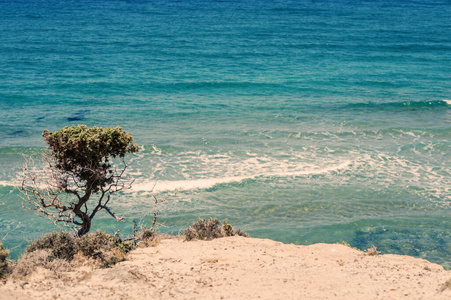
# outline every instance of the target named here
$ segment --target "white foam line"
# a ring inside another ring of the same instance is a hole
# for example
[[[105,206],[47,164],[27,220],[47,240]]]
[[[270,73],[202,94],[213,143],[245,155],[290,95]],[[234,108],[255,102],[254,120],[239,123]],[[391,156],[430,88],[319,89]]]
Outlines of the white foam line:
[[[449,105],[451,105],[451,100],[445,99],[442,100]]]
[[[172,191],[178,191],[198,189],[205,189],[213,187],[218,184],[221,184],[235,182],[240,182],[246,179],[254,179],[257,177],[283,177],[298,176],[322,174],[345,168],[351,164],[351,161],[347,161],[335,166],[318,170],[313,170],[293,172],[284,172],[260,174],[256,174],[252,176],[240,176],[232,177],[212,178],[188,180],[168,181],[170,180],[136,183],[134,183],[131,192],[136,192],[140,191],[158,193]]]
[[[156,193],[168,191],[202,189],[210,188],[218,184],[244,181],[242,180],[247,179],[251,179],[254,177],[226,177],[222,178],[217,178],[201,179],[191,180],[169,181],[158,181],[149,183],[133,184],[132,191],[147,191]]]
[[[18,187],[20,184],[20,182],[16,180],[17,181],[0,181],[0,186],[4,186],[7,187],[5,186]]]

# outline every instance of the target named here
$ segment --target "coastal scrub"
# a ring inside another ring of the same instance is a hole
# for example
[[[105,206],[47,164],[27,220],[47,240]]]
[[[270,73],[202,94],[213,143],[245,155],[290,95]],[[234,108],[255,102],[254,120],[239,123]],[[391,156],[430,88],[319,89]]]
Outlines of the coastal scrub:
[[[204,219],[200,219],[192,224],[189,228],[184,231],[184,235],[187,241],[195,239],[204,240],[211,240],[216,238],[239,235],[240,236],[248,237],[248,234],[243,231],[234,229],[232,226],[225,221],[221,224],[220,220],[213,218],[209,218],[208,220]]]
[[[9,251],[4,248],[2,243],[0,241],[0,279],[1,279],[6,276],[9,272],[10,269],[8,264],[7,259],[9,252]]]

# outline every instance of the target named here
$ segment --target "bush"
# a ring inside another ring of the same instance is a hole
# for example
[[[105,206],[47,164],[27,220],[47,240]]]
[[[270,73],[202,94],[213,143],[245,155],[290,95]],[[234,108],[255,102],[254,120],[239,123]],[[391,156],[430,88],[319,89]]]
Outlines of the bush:
[[[46,249],[51,251],[49,258],[50,260],[55,259],[63,259],[68,261],[72,260],[77,251],[77,241],[74,236],[67,232],[63,232],[59,233],[53,232],[43,236],[39,239],[32,242],[28,245],[26,249],[26,253],[30,253],[38,250],[42,250]]]
[[[143,228],[138,234],[138,239],[141,240],[153,239],[157,233],[152,229],[147,228]]]
[[[175,238],[177,237],[166,233],[161,233],[153,229],[144,227],[140,230],[136,232],[135,242],[137,240],[136,247],[142,248],[149,247],[155,247],[164,239],[170,239]]]
[[[32,252],[28,252],[23,255],[14,267],[12,275],[13,278],[20,278],[27,277],[35,271],[37,267],[42,267],[49,270],[53,271],[56,273],[60,271],[70,271],[71,267],[69,262],[63,259],[57,258],[54,257],[52,251],[49,249],[37,249]]]
[[[104,253],[113,249],[116,245],[115,241],[115,237],[103,232],[98,231],[94,233],[83,236],[77,240],[78,250],[81,251],[84,256],[95,258],[101,258]]]
[[[125,259],[125,255],[134,248],[133,242],[123,241],[115,236],[102,232],[96,232],[85,235],[81,237],[77,237],[67,232],[52,232],[29,244],[24,255],[20,258],[15,267],[13,273],[14,277],[27,276],[37,267],[42,267],[56,272],[57,270],[66,271],[70,269],[70,262],[76,263],[74,258],[85,260],[93,259],[101,268],[109,267]]]
[[[221,222],[217,219],[210,218],[207,220],[201,219],[194,223],[187,229],[184,231],[184,235],[187,241],[195,239],[204,240],[211,240],[217,238],[237,235],[241,236],[248,237],[248,234],[240,230],[236,230],[229,224],[225,220],[221,226]]]
[[[0,279],[1,279],[7,275],[10,271],[9,265],[8,264],[7,259],[9,252],[9,251],[4,248],[2,243],[0,241]]]

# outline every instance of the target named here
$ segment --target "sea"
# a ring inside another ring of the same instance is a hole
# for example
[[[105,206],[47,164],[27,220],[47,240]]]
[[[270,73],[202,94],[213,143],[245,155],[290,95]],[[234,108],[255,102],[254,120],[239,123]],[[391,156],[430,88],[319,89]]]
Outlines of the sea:
[[[104,211],[95,217],[92,229],[131,236],[134,224],[150,227],[153,218],[155,199],[160,231],[178,234],[200,218],[219,218],[255,237],[302,245],[317,243],[346,243],[363,250],[375,245],[383,254],[402,254],[426,259],[451,269],[451,64],[451,2],[447,0],[216,0],[0,0],[0,239],[14,258],[19,257],[28,242],[58,228],[50,221],[23,207],[23,196],[19,190],[24,160],[30,156],[38,163],[46,146],[41,136],[43,129],[54,130],[77,124],[107,127],[119,125],[134,136],[141,151],[127,156],[127,177],[134,180],[132,189],[113,195],[110,207],[117,214],[126,218],[119,223]]]

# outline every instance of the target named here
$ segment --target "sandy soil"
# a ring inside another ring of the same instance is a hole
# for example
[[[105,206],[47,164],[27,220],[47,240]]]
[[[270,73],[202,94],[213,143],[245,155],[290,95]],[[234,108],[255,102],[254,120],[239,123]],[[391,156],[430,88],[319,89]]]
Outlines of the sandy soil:
[[[108,269],[92,269],[88,266],[78,268],[69,272],[61,273],[40,269],[25,281],[9,281],[0,285],[0,299],[261,299],[451,299],[451,286],[440,292],[444,283],[451,279],[451,271],[446,271],[440,266],[427,261],[406,256],[390,255],[369,256],[360,251],[341,245],[319,244],[308,246],[288,245],[270,240],[238,237],[231,237],[207,241],[184,242],[180,239],[165,239],[155,247],[137,249],[128,256],[128,260]]]

